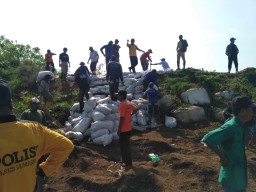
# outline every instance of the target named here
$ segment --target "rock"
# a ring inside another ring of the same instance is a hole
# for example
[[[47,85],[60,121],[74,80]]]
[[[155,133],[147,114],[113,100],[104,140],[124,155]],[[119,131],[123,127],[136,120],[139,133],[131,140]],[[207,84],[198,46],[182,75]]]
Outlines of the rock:
[[[210,104],[210,98],[207,92],[204,88],[194,88],[187,90],[188,91],[182,93],[181,96],[184,102],[194,105],[199,105]]]
[[[223,98],[227,101],[230,101],[234,98],[235,94],[233,90],[226,90],[224,91],[215,93],[215,96]]]

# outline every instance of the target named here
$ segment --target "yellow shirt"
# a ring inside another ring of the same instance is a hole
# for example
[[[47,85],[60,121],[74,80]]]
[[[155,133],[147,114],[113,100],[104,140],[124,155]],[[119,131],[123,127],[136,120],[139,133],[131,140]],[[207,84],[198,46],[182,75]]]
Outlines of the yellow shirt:
[[[40,124],[36,123],[16,121],[0,123],[0,192],[33,192],[36,184],[36,171],[38,159],[44,154],[50,153],[50,154],[46,161],[39,165],[47,176],[48,176],[58,169],[67,158],[73,149],[73,143],[68,139],[60,134],[50,130]]]
[[[137,47],[134,43],[133,45],[131,44],[128,45],[129,49],[129,55],[132,56],[137,56],[136,52],[137,48]]]

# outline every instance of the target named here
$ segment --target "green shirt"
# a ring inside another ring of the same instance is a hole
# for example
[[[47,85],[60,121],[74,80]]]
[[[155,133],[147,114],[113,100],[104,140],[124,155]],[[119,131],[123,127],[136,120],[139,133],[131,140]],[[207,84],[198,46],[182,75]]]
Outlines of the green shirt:
[[[38,110],[35,112],[31,112],[30,109],[29,110],[25,110],[22,114],[21,116],[21,120],[23,120],[34,121],[44,125],[46,125],[45,120],[45,115],[43,111],[39,110]]]
[[[238,119],[234,117],[219,128],[208,133],[203,137],[202,141],[208,145],[212,147],[217,148],[226,156],[230,163],[226,166],[221,166],[219,176],[219,181],[222,185],[231,187],[239,190],[242,189],[246,189],[247,185],[247,161],[245,151],[245,136],[246,128]]]

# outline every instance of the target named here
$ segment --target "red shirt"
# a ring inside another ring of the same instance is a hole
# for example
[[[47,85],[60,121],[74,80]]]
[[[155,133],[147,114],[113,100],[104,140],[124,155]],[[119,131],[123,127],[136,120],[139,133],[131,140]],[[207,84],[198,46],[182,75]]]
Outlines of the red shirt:
[[[53,62],[52,55],[55,55],[52,53],[46,53],[45,56],[45,60],[48,64],[49,63]]]
[[[141,58],[149,58],[150,60],[149,54],[150,56],[150,52],[148,51],[146,52],[144,52],[141,56]]]
[[[123,101],[125,102],[121,102],[119,106],[119,115],[120,117],[124,117],[124,119],[121,129],[120,127],[120,132],[128,132],[132,130],[131,117],[134,110],[138,108],[128,101]]]

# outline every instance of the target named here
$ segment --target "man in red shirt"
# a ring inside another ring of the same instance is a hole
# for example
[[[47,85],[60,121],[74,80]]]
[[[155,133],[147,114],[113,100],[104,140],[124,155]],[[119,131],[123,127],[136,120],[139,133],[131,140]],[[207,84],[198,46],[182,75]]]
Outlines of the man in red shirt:
[[[137,107],[133,105],[133,104],[126,100],[127,92],[124,90],[120,90],[117,94],[117,99],[121,102],[119,106],[119,117],[120,115],[118,134],[119,132],[119,138],[120,148],[122,159],[122,161],[127,168],[131,167],[132,165],[131,149],[130,144],[130,140],[132,128],[131,119],[132,115],[137,112]]]
[[[152,51],[150,48],[148,51],[143,53],[140,58],[141,63],[143,71],[147,71],[148,69],[148,59],[151,63],[152,61],[150,57],[150,53],[152,53]]]
[[[45,55],[46,66],[46,70],[50,71],[50,64],[52,67],[52,73],[54,73],[55,69],[52,57],[52,56],[57,54],[53,53],[49,50],[47,50],[47,53]]]

